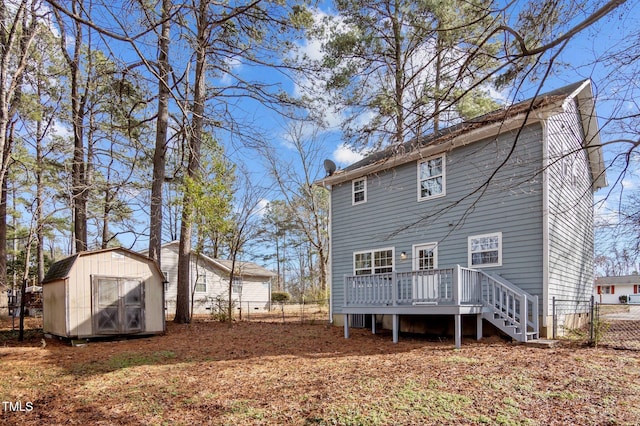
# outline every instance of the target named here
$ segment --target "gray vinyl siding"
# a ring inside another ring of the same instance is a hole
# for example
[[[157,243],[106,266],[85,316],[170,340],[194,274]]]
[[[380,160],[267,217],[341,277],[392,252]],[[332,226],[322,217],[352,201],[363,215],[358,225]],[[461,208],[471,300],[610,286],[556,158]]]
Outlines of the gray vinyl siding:
[[[487,272],[497,273],[532,294],[543,296],[542,180],[542,127],[536,124],[524,128],[519,136],[513,154],[509,156],[517,131],[509,132],[493,138],[471,144],[446,153],[446,196],[418,202],[418,165],[414,161],[380,173],[367,176],[367,202],[353,206],[351,200],[352,190],[351,181],[332,186],[332,264],[334,313],[340,313],[343,300],[343,276],[353,274],[353,252],[394,247],[395,253],[394,265],[396,271],[410,271],[412,267],[412,245],[417,244],[438,242],[438,267],[468,266],[468,236],[498,232],[502,233],[502,266],[486,268]],[[496,174],[488,187],[471,194],[482,185],[507,156],[509,161]],[[408,258],[400,260],[401,252],[407,252]]]
[[[575,102],[570,102],[566,107],[566,112],[557,115],[548,120],[549,165],[548,169],[549,213],[548,217],[549,247],[549,285],[548,312],[551,312],[552,298],[567,299],[588,299],[592,293],[594,277],[593,272],[593,197],[587,153],[582,147],[584,136]]]

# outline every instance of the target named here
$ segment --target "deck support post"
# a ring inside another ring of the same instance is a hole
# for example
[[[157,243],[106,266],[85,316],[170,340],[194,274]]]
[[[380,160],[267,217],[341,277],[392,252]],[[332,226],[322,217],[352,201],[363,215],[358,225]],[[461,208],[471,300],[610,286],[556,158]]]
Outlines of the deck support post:
[[[399,315],[397,314],[393,314],[392,317],[392,325],[393,343],[398,343],[399,337],[398,339],[399,333]]]
[[[344,335],[345,339],[348,339],[349,337],[349,324],[350,316],[349,314],[345,314],[344,317]]]
[[[477,320],[476,335],[478,341],[482,340],[483,334],[483,323],[482,321],[483,317],[482,313],[478,313],[476,316]]]
[[[371,315],[372,325],[372,334],[376,335],[376,315],[374,314]]]
[[[461,316],[460,314],[456,314],[454,315],[455,319],[454,321],[455,325],[455,346],[458,350],[461,346],[462,337]]]

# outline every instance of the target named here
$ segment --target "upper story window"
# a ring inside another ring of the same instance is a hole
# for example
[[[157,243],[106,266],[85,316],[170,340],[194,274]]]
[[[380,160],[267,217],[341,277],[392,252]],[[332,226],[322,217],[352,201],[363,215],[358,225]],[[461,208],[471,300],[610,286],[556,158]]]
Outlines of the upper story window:
[[[443,155],[422,161],[418,162],[418,201],[445,195],[445,156]]]
[[[362,178],[358,179],[352,181],[352,204],[354,205],[367,202],[367,182],[366,177]]]
[[[394,268],[394,251],[391,247],[387,249],[375,250],[371,251],[359,252],[354,253],[354,275],[364,275],[379,274],[393,272]]]
[[[502,233],[484,234],[483,235],[471,236],[468,239],[468,259],[469,267],[477,267],[500,266],[502,265]]]

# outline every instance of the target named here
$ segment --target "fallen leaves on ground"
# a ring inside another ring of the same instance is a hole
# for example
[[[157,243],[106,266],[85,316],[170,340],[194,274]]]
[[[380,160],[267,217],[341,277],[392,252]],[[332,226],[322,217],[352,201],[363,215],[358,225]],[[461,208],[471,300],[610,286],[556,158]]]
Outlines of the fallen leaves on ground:
[[[166,335],[125,340],[93,341],[82,347],[71,347],[65,342],[50,339],[42,349],[40,333],[30,331],[24,343],[5,337],[0,348],[0,398],[3,402],[0,424],[92,424],[329,425],[508,424],[550,425],[555,424],[640,424],[640,352],[571,346],[548,349],[511,344],[495,337],[481,341],[465,340],[461,349],[455,349],[452,341],[432,342],[423,337],[402,335],[399,343],[394,345],[388,332],[372,336],[369,330],[352,330],[350,339],[344,340],[341,328],[320,324],[237,323],[233,325],[202,321],[186,325],[168,323]],[[33,410],[14,411],[19,401],[22,409],[31,402]],[[5,401],[13,403],[8,411]],[[5,320],[0,326],[11,327]]]

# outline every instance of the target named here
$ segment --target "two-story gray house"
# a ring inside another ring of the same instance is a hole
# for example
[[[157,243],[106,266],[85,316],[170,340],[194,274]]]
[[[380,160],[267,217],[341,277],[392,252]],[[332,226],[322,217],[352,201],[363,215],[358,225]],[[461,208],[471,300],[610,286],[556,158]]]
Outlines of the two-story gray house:
[[[485,320],[516,340],[527,341],[550,333],[553,296],[560,299],[587,299],[593,290],[593,192],[607,185],[590,80],[571,85],[451,127],[434,134],[377,152],[346,168],[333,172],[317,183],[331,190],[331,311],[335,324],[344,323],[346,338],[351,325],[370,323],[375,333],[376,323],[389,324],[396,342],[400,330],[415,331],[416,324],[436,326],[455,337],[456,347],[461,345],[463,325],[481,338]]]

